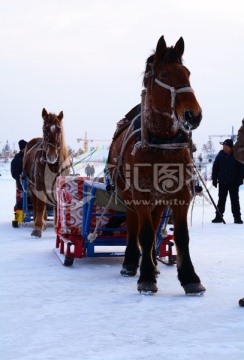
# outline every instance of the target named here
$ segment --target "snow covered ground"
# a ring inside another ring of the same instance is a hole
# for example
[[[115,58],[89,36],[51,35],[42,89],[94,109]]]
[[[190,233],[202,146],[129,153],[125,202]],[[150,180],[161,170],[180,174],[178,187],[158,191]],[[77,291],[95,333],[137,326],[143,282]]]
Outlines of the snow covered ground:
[[[189,222],[191,255],[195,268],[207,290],[203,297],[186,297],[177,279],[175,266],[169,267],[159,263],[158,293],[153,296],[144,296],[137,293],[136,286],[137,278],[124,278],[119,274],[122,262],[122,258],[93,258],[77,259],[72,267],[63,267],[53,250],[55,246],[55,233],[51,224],[40,239],[35,239],[30,236],[31,224],[12,229],[13,207],[15,199],[15,183],[9,172],[9,164],[1,164],[0,171],[0,279],[1,287],[0,356],[2,360],[57,360],[62,358],[76,360],[141,360],[171,358],[175,360],[203,359],[240,360],[244,355],[244,309],[238,306],[238,299],[244,296],[244,225],[233,224],[229,200],[225,217],[227,224],[212,224],[211,219],[216,215],[212,205],[201,206],[202,198],[198,200],[193,210],[192,227]],[[244,185],[240,190],[241,205],[244,214]],[[212,197],[217,201],[217,189],[211,188]]]

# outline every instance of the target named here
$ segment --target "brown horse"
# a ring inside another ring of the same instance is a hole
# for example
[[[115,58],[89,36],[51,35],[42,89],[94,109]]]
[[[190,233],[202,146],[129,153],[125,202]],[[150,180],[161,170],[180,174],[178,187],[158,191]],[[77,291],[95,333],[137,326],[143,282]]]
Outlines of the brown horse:
[[[189,237],[187,221],[187,213],[192,196],[191,185],[192,171],[190,130],[195,129],[200,123],[202,116],[201,110],[189,81],[190,72],[182,63],[182,57],[184,50],[184,43],[183,38],[179,39],[174,47],[167,47],[163,35],[159,40],[154,54],[148,58],[144,78],[144,88],[141,106],[138,106],[128,113],[129,117],[133,114],[133,119],[128,127],[114,139],[111,145],[108,161],[112,183],[117,191],[117,197],[121,196],[127,206],[127,245],[121,275],[126,276],[135,276],[141,255],[140,274],[138,281],[138,292],[153,293],[157,292],[156,278],[157,272],[155,246],[155,234],[160,223],[163,212],[169,205],[172,211],[174,226],[174,239],[177,251],[177,264],[178,278],[186,294],[196,295],[202,294],[205,290],[194,270],[189,251]]]
[[[31,235],[35,237],[42,237],[42,231],[45,227],[46,219],[46,205],[48,204],[54,207],[55,216],[53,217],[56,225],[56,198],[55,189],[56,177],[60,175],[67,175],[69,172],[69,162],[68,151],[64,139],[64,134],[62,122],[63,116],[63,111],[58,116],[52,113],[47,113],[46,109],[42,109],[43,127],[43,137],[30,140],[27,144],[23,161],[23,171],[27,178],[28,188],[31,194],[31,200],[33,205],[34,221],[34,229]]]

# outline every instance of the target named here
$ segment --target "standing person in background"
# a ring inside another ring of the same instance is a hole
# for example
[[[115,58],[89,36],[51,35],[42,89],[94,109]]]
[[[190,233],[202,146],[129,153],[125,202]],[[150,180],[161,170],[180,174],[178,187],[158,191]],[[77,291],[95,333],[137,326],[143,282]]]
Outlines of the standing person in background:
[[[233,152],[233,143],[232,139],[226,139],[222,144],[224,149],[220,151],[215,159],[212,170],[212,180],[213,186],[217,188],[217,183],[219,187],[218,194],[219,198],[217,206],[219,210],[223,217],[225,210],[225,206],[228,193],[229,193],[231,202],[231,208],[234,219],[234,224],[243,224],[241,217],[239,198],[239,186],[243,183],[244,169],[243,165],[238,162],[235,158]],[[221,223],[222,219],[216,211],[216,217],[211,221],[214,223]]]
[[[11,162],[11,173],[12,177],[16,180],[16,203],[15,208],[18,207],[22,208],[22,203],[21,205],[23,192],[22,185],[20,181],[20,180],[22,173],[23,167],[23,163],[24,151],[27,144],[27,142],[23,139],[18,142],[19,148],[20,151],[17,153]]]
[[[93,179],[94,178],[95,170],[94,165],[92,165],[90,169],[91,178]]]
[[[234,146],[233,150],[234,154],[236,160],[243,164],[244,164],[244,118],[242,121],[242,125],[239,130],[238,132],[237,141]],[[243,307],[244,307],[244,298],[243,298],[239,300],[239,305]]]
[[[87,177],[90,178],[91,174],[91,168],[89,164],[89,162],[85,168],[85,172]]]

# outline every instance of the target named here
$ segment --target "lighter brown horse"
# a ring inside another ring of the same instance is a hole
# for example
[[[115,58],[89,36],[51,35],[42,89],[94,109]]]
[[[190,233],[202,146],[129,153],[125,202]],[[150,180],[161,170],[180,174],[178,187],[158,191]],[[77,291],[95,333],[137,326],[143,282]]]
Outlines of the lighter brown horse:
[[[64,140],[63,119],[63,114],[62,110],[58,116],[52,113],[47,113],[45,107],[42,111],[43,125],[43,138],[34,138],[27,143],[23,160],[23,170],[27,180],[28,188],[31,194],[31,199],[33,206],[34,228],[31,235],[35,237],[42,237],[42,230],[45,229],[46,219],[46,205],[48,204],[54,207],[54,221],[56,225],[56,178],[60,175],[67,175],[69,172],[69,168],[70,164],[67,147]]]
[[[158,41],[155,53],[148,58],[143,82],[145,87],[142,97],[141,112],[139,106],[129,113],[134,115],[133,119],[125,130],[112,141],[108,162],[112,181],[119,196],[121,195],[127,207],[127,245],[121,275],[126,276],[132,276],[136,275],[140,260],[140,274],[137,287],[139,292],[146,293],[154,293],[158,290],[156,282],[157,268],[155,249],[155,235],[161,220],[162,214],[169,205],[173,213],[174,231],[174,239],[177,251],[177,264],[178,278],[187,295],[198,295],[204,293],[205,289],[195,271],[190,257],[187,215],[192,196],[191,185],[192,168],[190,135],[192,130],[199,126],[202,116],[202,112],[193,90],[190,85],[190,71],[182,64],[182,57],[184,50],[184,41],[181,37],[173,47],[167,47],[163,35]]]

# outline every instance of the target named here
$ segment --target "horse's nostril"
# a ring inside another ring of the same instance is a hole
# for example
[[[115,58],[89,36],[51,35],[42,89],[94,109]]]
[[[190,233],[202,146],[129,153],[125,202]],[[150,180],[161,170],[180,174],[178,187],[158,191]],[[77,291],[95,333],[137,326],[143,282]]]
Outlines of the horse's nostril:
[[[184,118],[187,122],[192,123],[194,120],[194,115],[192,111],[188,110],[184,112]]]
[[[201,111],[197,114],[190,110],[186,110],[184,113],[184,120],[186,124],[190,125],[191,129],[194,129],[198,127],[200,123],[202,118],[202,114]]]

